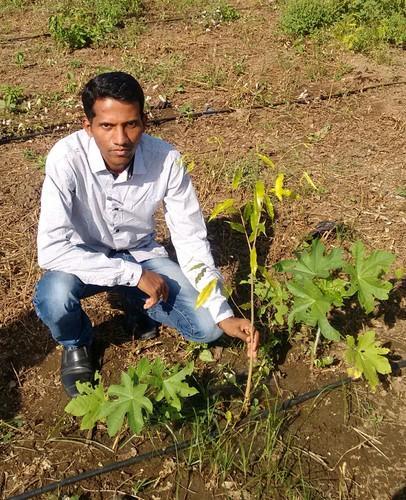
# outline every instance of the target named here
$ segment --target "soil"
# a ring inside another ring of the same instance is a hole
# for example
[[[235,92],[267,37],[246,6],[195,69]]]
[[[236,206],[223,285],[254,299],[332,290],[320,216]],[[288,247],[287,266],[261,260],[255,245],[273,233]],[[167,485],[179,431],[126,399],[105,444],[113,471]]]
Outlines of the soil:
[[[259,167],[254,154],[257,150],[269,155],[286,177],[286,182],[301,195],[301,200],[280,205],[273,236],[261,242],[260,255],[267,264],[289,257],[321,220],[342,223],[352,238],[360,238],[369,250],[379,248],[396,253],[396,267],[405,269],[406,177],[406,122],[404,108],[406,93],[406,60],[404,51],[391,49],[368,56],[346,52],[333,42],[308,41],[296,44],[277,31],[278,11],[273,1],[232,2],[241,12],[240,20],[207,29],[196,10],[178,11],[165,2],[147,2],[143,29],[137,28],[137,20],[130,20],[111,45],[68,52],[57,48],[51,37],[25,38],[47,32],[47,2],[27,3],[24,8],[0,10],[0,45],[2,68],[0,84],[20,85],[32,109],[4,115],[0,125],[1,136],[69,121],[71,130],[80,128],[81,112],[77,93],[84,82],[102,68],[123,69],[136,74],[154,106],[159,102],[159,95],[166,96],[173,106],[168,110],[153,109],[151,118],[174,113],[187,104],[197,111],[230,107],[236,111],[193,120],[185,118],[150,128],[150,132],[174,144],[196,164],[191,174],[205,214],[231,193],[229,187],[236,164],[250,165],[270,177],[275,174]],[[133,439],[118,451],[112,449],[112,442],[99,427],[90,440],[64,409],[68,401],[59,382],[60,351],[33,311],[30,299],[41,272],[36,263],[36,231],[43,174],[38,161],[68,129],[59,129],[48,135],[0,146],[1,150],[0,351],[0,493],[5,498],[108,463],[173,443],[169,432],[161,429]],[[294,447],[302,453],[302,473],[319,498],[406,499],[406,419],[404,374],[400,371],[385,379],[374,394],[361,382],[327,394],[293,410],[289,432]],[[62,493],[102,499],[130,495],[134,483],[147,479],[152,481],[137,498],[252,498],[223,483],[215,486],[203,472],[176,466],[176,456],[169,456],[84,481]],[[136,343],[124,333],[122,312],[111,305],[106,294],[85,300],[84,307],[94,324],[97,344],[103,355],[102,374],[107,383],[118,380],[119,372],[145,355],[182,363],[194,356],[176,332],[163,327],[157,340]],[[341,362],[328,369],[310,371],[305,342],[292,338],[290,348],[276,359],[271,393],[284,399],[314,389],[346,375]],[[406,359],[405,284],[399,282],[388,302],[368,316],[355,315],[341,324],[344,335],[373,327],[379,339],[390,348],[393,359]],[[246,271],[246,256],[241,239],[221,220],[207,225],[215,260],[228,281],[236,287],[236,302],[244,301],[244,289],[237,284]],[[241,347],[223,350],[222,364],[242,372],[246,367]],[[303,172],[307,171],[320,190],[313,191],[303,183]],[[158,213],[159,238],[168,243],[169,236]],[[302,95],[303,103],[269,107],[270,103],[293,100]],[[160,18],[184,16],[184,20],[164,23]],[[15,63],[18,51],[24,53],[24,64]],[[208,368],[196,361],[199,374]],[[343,97],[330,97],[342,91]]]

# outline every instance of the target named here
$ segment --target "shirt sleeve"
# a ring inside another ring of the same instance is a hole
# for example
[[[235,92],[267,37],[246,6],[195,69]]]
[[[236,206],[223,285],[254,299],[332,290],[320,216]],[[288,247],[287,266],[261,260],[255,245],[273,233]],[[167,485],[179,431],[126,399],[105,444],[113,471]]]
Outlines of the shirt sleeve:
[[[194,288],[200,291],[215,277],[218,281],[216,287],[203,307],[208,309],[216,323],[234,315],[222,291],[223,278],[215,266],[208,241],[206,227],[199,203],[189,176],[185,171],[179,153],[174,153],[169,176],[167,191],[164,200],[165,219],[170,231],[172,242],[175,248],[180,267]]]
[[[54,271],[61,271],[75,275],[85,283],[106,286],[124,285],[133,286],[137,285],[142,272],[140,264],[119,259],[110,258],[105,254],[91,249],[83,245],[75,245],[70,241],[75,229],[72,223],[72,208],[75,195],[75,177],[70,165],[70,158],[66,155],[56,155],[51,151],[48,157],[46,165],[46,174],[42,190],[41,203],[37,241],[38,247],[38,262],[41,268]]]

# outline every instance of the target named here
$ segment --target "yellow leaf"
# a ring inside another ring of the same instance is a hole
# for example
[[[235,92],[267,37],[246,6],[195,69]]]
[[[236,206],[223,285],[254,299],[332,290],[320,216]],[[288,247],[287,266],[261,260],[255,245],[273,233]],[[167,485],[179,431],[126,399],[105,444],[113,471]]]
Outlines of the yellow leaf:
[[[310,176],[306,171],[304,171],[302,176],[313,189],[317,191],[320,189],[315,185]]]
[[[272,189],[271,190],[279,200],[279,201],[283,201],[283,197],[293,197],[298,198],[294,195],[293,195],[292,191],[283,187],[284,179],[284,175],[285,174],[281,173],[276,177],[274,188]]]
[[[201,290],[196,300],[195,305],[195,309],[197,309],[204,305],[209,298],[216,286],[218,279],[214,278]]]
[[[219,214],[224,213],[228,214],[233,213],[236,211],[234,207],[234,199],[230,198],[216,205],[211,214],[209,218],[209,222],[210,221],[217,217]]]
[[[239,168],[235,171],[232,182],[232,189],[234,190],[238,188],[241,180],[242,178],[242,170],[243,169]]]
[[[362,372],[359,370],[353,367],[349,367],[351,368],[347,368],[347,372],[348,376],[354,379],[357,379],[361,377],[362,376]]]
[[[258,211],[261,211],[261,209],[265,194],[265,187],[263,182],[261,181],[257,181],[255,187],[255,197],[256,205],[258,209]]]
[[[268,156],[258,153],[256,153],[257,157],[263,161],[267,166],[271,168],[275,168],[275,164],[274,163]]]
[[[187,173],[189,173],[193,171],[195,167],[195,162],[193,159],[189,164],[188,162],[186,169]]]

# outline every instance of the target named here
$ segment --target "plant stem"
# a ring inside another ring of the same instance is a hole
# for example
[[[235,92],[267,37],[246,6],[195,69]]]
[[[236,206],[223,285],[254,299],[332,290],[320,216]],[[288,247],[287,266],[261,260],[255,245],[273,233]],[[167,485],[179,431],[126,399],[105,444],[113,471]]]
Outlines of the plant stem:
[[[320,327],[318,327],[314,344],[311,357],[311,370],[313,370],[314,364],[314,362],[317,356],[317,350],[318,344],[320,340]]]

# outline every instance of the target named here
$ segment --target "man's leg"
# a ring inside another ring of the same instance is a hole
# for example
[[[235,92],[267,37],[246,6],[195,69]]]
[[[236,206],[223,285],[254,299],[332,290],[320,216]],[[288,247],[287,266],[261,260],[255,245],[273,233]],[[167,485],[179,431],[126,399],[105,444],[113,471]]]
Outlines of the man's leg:
[[[208,310],[203,307],[195,310],[195,303],[198,293],[194,287],[189,282],[177,264],[168,258],[162,258],[160,257],[147,260],[141,263],[143,268],[157,273],[161,275],[165,278],[169,288],[169,299],[165,302],[160,302],[148,310],[142,310],[153,320],[171,327],[177,329],[185,339],[198,342],[209,343],[218,339],[222,334],[221,329],[217,326]],[[137,299],[141,305],[145,300],[147,296],[136,288],[125,287],[125,293],[135,301]]]
[[[61,374],[62,383],[69,396],[73,397],[77,395],[76,381],[93,381],[93,365],[90,352],[90,345],[92,341],[92,328],[90,320],[81,308],[80,299],[101,292],[105,288],[92,285],[85,285],[79,278],[74,275],[58,271],[47,271],[37,284],[33,302],[38,317],[48,326],[55,341],[64,346],[64,351],[62,355]]]

